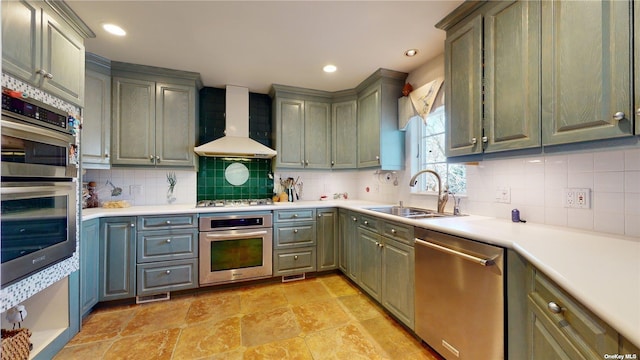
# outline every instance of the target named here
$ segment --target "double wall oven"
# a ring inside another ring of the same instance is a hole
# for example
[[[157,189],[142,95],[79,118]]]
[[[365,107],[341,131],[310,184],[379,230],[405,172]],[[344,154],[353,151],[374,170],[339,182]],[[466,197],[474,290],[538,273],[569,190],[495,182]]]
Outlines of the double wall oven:
[[[199,273],[200,285],[209,285],[272,277],[272,214],[268,212],[247,212],[234,214],[217,214],[201,215],[199,222]]]
[[[2,98],[1,141],[1,184],[0,188],[1,214],[1,282],[3,286],[20,280],[36,272],[72,256],[76,248],[77,168],[69,159],[75,157],[75,138],[70,131],[66,113],[38,101],[21,97],[3,89]]]

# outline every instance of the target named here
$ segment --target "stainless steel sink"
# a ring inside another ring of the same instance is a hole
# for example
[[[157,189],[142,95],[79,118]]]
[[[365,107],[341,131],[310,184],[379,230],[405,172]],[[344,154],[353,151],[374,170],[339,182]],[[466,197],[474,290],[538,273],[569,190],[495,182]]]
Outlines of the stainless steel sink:
[[[452,214],[442,213],[438,213],[434,210],[414,208],[410,207],[405,207],[394,206],[390,207],[370,208],[368,210],[402,217],[407,218],[415,219],[438,218],[444,217],[455,216]]]

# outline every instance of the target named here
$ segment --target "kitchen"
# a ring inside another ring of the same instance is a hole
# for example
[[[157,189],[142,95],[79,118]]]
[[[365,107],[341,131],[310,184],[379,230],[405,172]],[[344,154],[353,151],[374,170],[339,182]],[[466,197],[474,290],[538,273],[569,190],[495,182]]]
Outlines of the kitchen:
[[[467,193],[460,203],[461,213],[506,220],[510,226],[511,210],[517,208],[527,223],[519,224],[521,231],[532,231],[540,224],[567,229],[610,234],[612,245],[618,239],[637,239],[640,233],[638,226],[639,213],[637,206],[640,192],[637,187],[639,164],[637,137],[630,136],[620,141],[579,143],[562,147],[546,147],[544,152],[517,151],[509,156],[486,152],[483,157],[470,160],[466,167]],[[258,167],[266,179],[271,175],[274,183],[280,178],[301,178],[304,184],[302,201],[318,200],[323,195],[333,198],[334,194],[347,194],[349,201],[337,200],[337,204],[349,204],[350,200],[367,201],[379,204],[397,204],[400,199],[408,206],[436,209],[436,196],[414,194],[408,185],[410,176],[417,172],[411,163],[413,149],[411,137],[416,134],[410,129],[405,134],[405,162],[402,170],[378,170],[374,167],[357,170],[312,170],[275,167],[274,172],[268,167]],[[84,175],[84,179],[93,180],[101,188],[100,199],[106,199],[113,189],[105,184],[107,180],[124,190],[123,195],[112,200],[127,200],[135,206],[161,206],[167,208],[167,169],[145,169],[114,166],[104,170],[89,169]],[[199,158],[199,171],[175,170],[177,181],[173,194],[176,199],[171,206],[188,204],[192,207],[199,200],[201,183],[207,183],[203,164],[205,160]],[[417,88],[439,77],[446,77],[447,55],[436,53],[422,59],[423,64],[408,72],[407,82]],[[565,188],[589,189],[590,209],[566,208],[562,194]],[[333,85],[331,92],[357,88],[379,65],[362,73],[348,85]],[[175,69],[190,69],[188,57],[184,56],[181,64],[159,64],[164,67]],[[309,82],[292,80],[276,82],[302,88],[313,88]],[[430,28],[459,4],[448,4],[449,8],[426,25]],[[268,99],[269,88],[262,88],[256,98],[256,93],[249,94],[249,98]],[[83,4],[69,3],[85,22],[90,19],[81,12]],[[210,83],[204,78],[206,84],[216,84],[215,89],[236,81],[232,78],[216,83]],[[445,211],[452,212],[454,200],[450,198]],[[631,283],[639,271],[631,266]],[[153,63],[129,60],[129,62],[159,66]],[[276,114],[273,119],[273,132],[277,133]],[[502,228],[496,225],[492,231],[498,235]],[[444,39],[444,31],[436,30],[441,35],[440,45]],[[3,87],[11,80],[3,76]],[[86,44],[89,51],[92,39],[87,39]],[[98,25],[90,24],[92,30],[97,31]],[[279,148],[276,138],[271,147]],[[584,297],[571,293],[585,303]],[[267,179],[264,187],[273,186]],[[142,10],[128,12],[132,16]],[[461,97],[444,96],[448,99],[456,99]],[[632,121],[622,120],[621,126]],[[631,253],[638,248],[631,247]],[[110,161],[118,161],[112,156]],[[470,236],[466,232],[460,236]]]

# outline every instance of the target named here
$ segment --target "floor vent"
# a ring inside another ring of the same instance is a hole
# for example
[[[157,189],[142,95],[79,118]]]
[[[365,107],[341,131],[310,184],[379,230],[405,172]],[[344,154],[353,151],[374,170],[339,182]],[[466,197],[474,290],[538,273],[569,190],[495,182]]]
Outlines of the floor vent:
[[[136,304],[141,304],[159,301],[163,301],[170,300],[170,292],[165,293],[151,295],[143,296],[136,296]]]
[[[304,280],[305,278],[305,273],[301,273],[303,274],[299,274],[284,276],[282,276],[282,281],[283,283],[295,281]]]

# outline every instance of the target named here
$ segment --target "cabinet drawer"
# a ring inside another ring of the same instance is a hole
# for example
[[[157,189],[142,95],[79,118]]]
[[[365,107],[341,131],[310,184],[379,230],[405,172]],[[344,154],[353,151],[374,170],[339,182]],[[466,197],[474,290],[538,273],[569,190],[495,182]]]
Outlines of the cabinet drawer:
[[[288,223],[276,224],[274,228],[275,234],[274,244],[276,249],[281,248],[316,245],[316,222],[297,222],[295,223]]]
[[[185,230],[139,232],[137,239],[137,262],[140,263],[155,261],[161,261],[194,258],[198,256],[198,229],[183,229]]]
[[[380,221],[376,218],[365,215],[359,215],[358,224],[358,226],[368,229],[372,231],[378,232],[378,225]]]
[[[172,215],[168,216],[164,215],[156,216],[139,216],[137,221],[138,231],[143,230],[171,229],[182,228],[197,228],[197,214],[184,214],[182,215]]]
[[[615,330],[588,310],[556,285],[539,271],[535,271],[533,286],[533,291],[529,296],[531,302],[544,312],[544,316],[552,322],[554,327],[562,333],[586,358],[601,359],[603,354],[615,354],[618,350],[618,336]]]
[[[302,221],[315,220],[315,215],[316,209],[297,209],[295,210],[279,210],[274,212],[275,222],[290,221]]]
[[[413,227],[408,225],[392,222],[383,221],[381,224],[381,232],[383,235],[406,244],[413,245],[413,240],[414,234]]]
[[[311,247],[292,250],[275,250],[273,259],[274,263],[274,276],[297,274],[314,271],[316,270],[316,249]]]
[[[147,295],[165,292],[196,288],[198,283],[197,259],[168,261],[153,263],[149,263],[137,265],[137,295]]]

